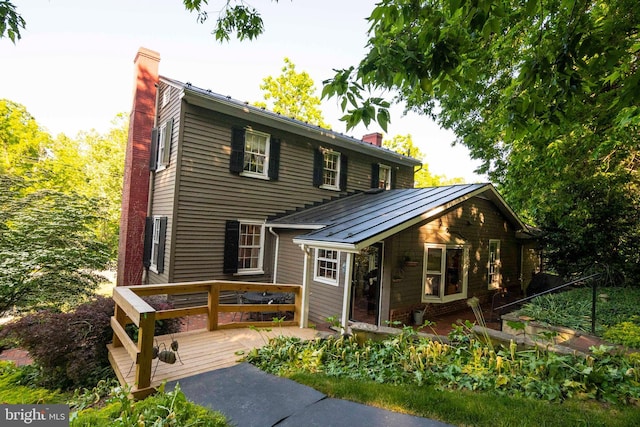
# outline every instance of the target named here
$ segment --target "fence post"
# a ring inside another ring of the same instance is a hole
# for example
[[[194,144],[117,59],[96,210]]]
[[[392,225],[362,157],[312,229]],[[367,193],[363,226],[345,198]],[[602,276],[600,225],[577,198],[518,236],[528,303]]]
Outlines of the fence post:
[[[210,286],[208,294],[208,318],[207,327],[209,331],[218,330],[218,309],[220,292],[220,288],[218,284],[215,283]]]

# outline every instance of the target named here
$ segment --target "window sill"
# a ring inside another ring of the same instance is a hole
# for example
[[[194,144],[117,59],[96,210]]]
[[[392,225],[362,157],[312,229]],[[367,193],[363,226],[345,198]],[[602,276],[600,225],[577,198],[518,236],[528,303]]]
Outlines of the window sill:
[[[234,276],[241,276],[258,275],[262,275],[264,274],[264,270],[260,269],[261,270],[240,270],[235,273],[234,272]]]
[[[339,187],[325,185],[321,185],[319,188],[326,190],[334,191],[338,192],[341,191]]]
[[[241,172],[239,175],[243,177],[258,179],[269,181],[270,179],[268,176],[260,174],[248,172]]]
[[[337,287],[339,286],[339,284],[337,280],[333,280],[320,277],[314,277],[313,281],[314,280],[316,282],[325,284]]]
[[[454,295],[448,295],[442,298],[438,297],[423,297],[421,301],[423,303],[440,304],[444,304],[465,299],[467,298],[467,295],[464,293],[460,294]]]

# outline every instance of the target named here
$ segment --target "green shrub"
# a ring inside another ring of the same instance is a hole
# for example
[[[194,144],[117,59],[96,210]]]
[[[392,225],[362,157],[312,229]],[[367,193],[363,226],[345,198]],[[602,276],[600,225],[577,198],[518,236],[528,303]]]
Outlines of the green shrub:
[[[17,367],[12,362],[0,361],[0,402],[4,404],[40,404],[44,403],[53,404],[61,404],[65,402],[67,396],[59,391],[54,391],[29,385],[29,374],[30,368],[26,367]]]
[[[610,342],[619,344],[633,348],[640,349],[640,325],[638,324],[639,316],[636,316],[635,324],[633,321],[628,321],[616,324],[605,331],[604,338]]]
[[[71,414],[71,427],[130,426],[185,426],[224,427],[228,425],[223,415],[188,401],[177,385],[174,391],[166,392],[161,388],[158,393],[143,400],[135,402],[128,398],[128,390],[117,388],[105,407],[98,409],[89,409]]]

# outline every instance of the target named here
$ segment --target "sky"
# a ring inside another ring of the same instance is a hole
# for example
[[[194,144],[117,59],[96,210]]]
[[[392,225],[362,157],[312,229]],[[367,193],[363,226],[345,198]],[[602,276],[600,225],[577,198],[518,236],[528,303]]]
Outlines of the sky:
[[[133,60],[139,48],[144,47],[161,53],[160,74],[243,101],[253,102],[263,100],[263,93],[259,87],[265,77],[280,75],[286,56],[294,63],[298,72],[306,71],[311,77],[320,96],[323,80],[333,76],[333,70],[356,65],[364,55],[368,29],[367,18],[377,0],[281,0],[277,3],[269,0],[248,0],[247,3],[260,11],[265,25],[265,33],[253,41],[218,43],[211,34],[217,14],[225,0],[209,0],[209,20],[202,24],[196,22],[196,15],[186,11],[181,0],[12,0],[27,23],[21,39],[14,44],[7,38],[0,39],[0,97],[22,104],[43,128],[54,135],[61,133],[74,137],[79,131],[95,129],[101,132],[108,130],[116,114],[131,111],[133,83]],[[324,100],[321,107],[325,120],[334,130],[359,138],[370,132],[383,132],[386,139],[398,135],[410,134],[425,156],[424,160],[433,174],[464,178],[468,182],[486,181],[486,177],[473,173],[479,162],[470,159],[467,149],[461,145],[452,146],[455,137],[452,132],[442,129],[428,117],[410,113],[405,115],[401,105],[391,109],[391,122],[385,133],[375,123],[368,128],[360,126],[347,132],[346,127],[339,119],[343,114],[335,99]]]

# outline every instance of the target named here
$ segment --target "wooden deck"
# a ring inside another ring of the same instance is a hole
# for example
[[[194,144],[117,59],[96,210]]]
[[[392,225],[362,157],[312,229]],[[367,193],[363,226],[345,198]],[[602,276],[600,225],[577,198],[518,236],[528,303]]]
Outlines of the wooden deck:
[[[170,348],[171,340],[176,339],[179,345],[178,352],[179,357],[174,364],[167,364],[156,359],[152,361],[151,387],[155,388],[164,381],[171,381],[218,369],[235,365],[253,348],[259,348],[265,345],[269,339],[278,336],[294,336],[302,339],[309,340],[319,336],[319,332],[314,329],[302,328],[295,326],[284,327],[274,326],[268,331],[245,328],[229,329],[222,329],[211,331],[203,329],[155,337],[156,344],[161,350]],[[114,347],[110,344],[109,357],[122,384],[127,384],[133,388],[135,386],[136,368],[125,347]]]

